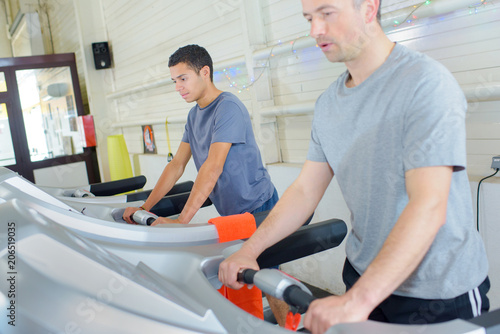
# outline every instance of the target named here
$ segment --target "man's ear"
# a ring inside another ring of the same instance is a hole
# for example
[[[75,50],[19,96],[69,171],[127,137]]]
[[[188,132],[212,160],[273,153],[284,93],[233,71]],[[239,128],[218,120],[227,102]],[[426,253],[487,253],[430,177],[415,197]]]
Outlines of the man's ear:
[[[366,23],[372,23],[372,22],[377,20],[377,17],[378,9],[380,5],[380,0],[365,0],[363,4],[365,7],[365,17]]]
[[[205,65],[200,71],[200,75],[203,77],[205,77],[209,79],[210,79],[210,70],[209,66]]]

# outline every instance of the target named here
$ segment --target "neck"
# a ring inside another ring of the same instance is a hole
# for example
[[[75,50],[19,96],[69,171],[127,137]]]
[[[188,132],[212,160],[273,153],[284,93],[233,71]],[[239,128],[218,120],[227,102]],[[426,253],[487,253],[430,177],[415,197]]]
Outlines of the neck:
[[[207,86],[207,88],[200,98],[196,101],[200,108],[204,108],[207,106],[217,98],[222,92],[222,91],[216,88],[214,84],[211,81]]]
[[[389,40],[381,29],[378,34],[368,42],[356,58],[345,63],[350,75],[350,77],[346,85],[349,87],[353,87],[361,84],[383,64],[389,56],[396,44]]]

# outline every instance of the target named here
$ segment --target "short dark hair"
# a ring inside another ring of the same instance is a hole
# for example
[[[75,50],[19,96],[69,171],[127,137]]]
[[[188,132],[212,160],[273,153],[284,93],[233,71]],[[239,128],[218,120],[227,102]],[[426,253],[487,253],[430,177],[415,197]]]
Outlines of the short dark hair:
[[[168,67],[174,66],[180,63],[185,63],[196,72],[199,73],[204,66],[208,66],[210,70],[210,79],[213,83],[213,63],[211,58],[209,54],[206,49],[198,45],[188,45],[180,48],[172,54],[169,58]]]

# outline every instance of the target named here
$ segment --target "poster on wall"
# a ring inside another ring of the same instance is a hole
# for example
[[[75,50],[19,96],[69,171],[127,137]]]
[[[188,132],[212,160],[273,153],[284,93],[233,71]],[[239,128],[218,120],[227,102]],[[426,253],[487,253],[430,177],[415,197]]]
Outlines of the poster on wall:
[[[157,147],[156,147],[152,125],[143,125],[142,128],[143,135],[144,153],[147,154],[156,154],[157,152]]]

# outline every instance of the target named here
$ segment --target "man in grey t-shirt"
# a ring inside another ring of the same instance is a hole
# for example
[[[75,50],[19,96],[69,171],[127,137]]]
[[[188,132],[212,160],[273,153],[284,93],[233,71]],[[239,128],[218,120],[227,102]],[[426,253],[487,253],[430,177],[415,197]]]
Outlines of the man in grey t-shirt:
[[[334,296],[314,301],[305,316],[304,325],[314,333],[322,333],[336,323],[362,321],[368,319],[397,323],[424,324],[476,316],[490,308],[486,293],[489,289],[488,266],[483,243],[474,227],[468,178],[465,169],[465,121],[466,101],[460,88],[450,73],[441,65],[425,56],[393,43],[385,36],[378,20],[380,0],[302,0],[304,16],[311,24],[311,33],[330,62],[344,62],[348,69],[320,97],[316,104],[309,153],[301,173],[257,231],[238,252],[221,264],[219,275],[223,283],[234,288],[242,286],[234,279],[241,268],[258,268],[255,260],[261,252],[298,228],[300,221],[314,210],[335,174],[351,214],[352,230],[346,241],[346,262],[343,275],[348,291],[342,296]]]

